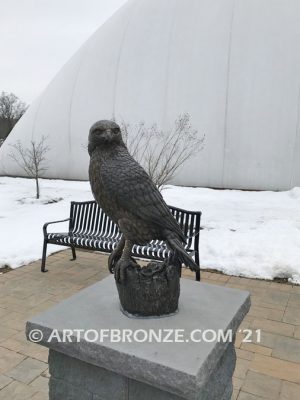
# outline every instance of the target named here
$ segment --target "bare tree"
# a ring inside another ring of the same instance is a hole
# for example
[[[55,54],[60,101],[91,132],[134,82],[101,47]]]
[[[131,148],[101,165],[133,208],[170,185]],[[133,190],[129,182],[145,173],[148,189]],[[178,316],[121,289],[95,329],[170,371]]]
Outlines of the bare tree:
[[[12,93],[1,92],[0,97],[0,118],[6,126],[5,129],[7,135],[11,131],[14,126],[22,116],[25,112],[27,108],[26,104],[20,100],[17,96]]]
[[[173,129],[167,131],[159,129],[156,124],[147,127],[143,121],[131,128],[130,124],[122,123],[121,127],[123,138],[131,154],[145,169],[159,189],[161,190],[163,186],[170,182],[180,167],[189,159],[203,149],[205,136],[198,138],[197,130],[193,129],[190,120],[190,115],[186,113],[179,116],[175,121]]]
[[[47,169],[46,165],[45,167],[46,154],[49,150],[49,148],[46,144],[46,137],[42,136],[41,140],[38,142],[31,140],[29,148],[24,148],[19,140],[16,144],[10,145],[13,149],[9,155],[26,173],[30,177],[35,179],[36,185],[36,198],[39,199],[40,195],[39,179],[42,175]]]

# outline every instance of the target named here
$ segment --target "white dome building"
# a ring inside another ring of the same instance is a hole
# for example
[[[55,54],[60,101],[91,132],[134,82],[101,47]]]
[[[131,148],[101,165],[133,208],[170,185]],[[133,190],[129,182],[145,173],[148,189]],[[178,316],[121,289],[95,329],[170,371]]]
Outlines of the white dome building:
[[[61,70],[38,99],[31,106],[0,149],[0,175],[22,175],[23,171],[8,156],[10,145],[18,140],[26,143],[43,135],[49,135],[48,143],[51,149],[47,156],[49,167],[45,177],[69,179],[87,179],[88,157],[85,147],[89,128],[97,119],[115,118],[133,124],[143,120],[148,124],[156,123],[166,129],[172,127],[178,115],[186,112],[190,114],[193,127],[198,130],[199,136],[206,135],[204,150],[187,162],[175,179],[174,184],[226,188],[285,190],[300,184],[300,1],[295,0],[130,0],[90,38]]]

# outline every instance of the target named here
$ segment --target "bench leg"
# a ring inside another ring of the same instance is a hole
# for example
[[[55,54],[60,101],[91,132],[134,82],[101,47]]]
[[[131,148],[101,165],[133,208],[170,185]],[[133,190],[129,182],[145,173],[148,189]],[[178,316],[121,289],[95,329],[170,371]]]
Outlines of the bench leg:
[[[43,247],[42,257],[41,268],[41,272],[46,272],[49,271],[45,268],[46,262],[47,245],[47,240],[44,240]]]
[[[199,258],[199,254],[197,250],[195,253],[195,260],[196,264],[200,267]],[[200,281],[200,270],[198,271],[196,271],[196,276],[195,280],[198,281]]]
[[[72,261],[76,260],[76,254],[75,247],[73,246],[71,246],[72,253],[72,257],[74,257],[70,260]]]

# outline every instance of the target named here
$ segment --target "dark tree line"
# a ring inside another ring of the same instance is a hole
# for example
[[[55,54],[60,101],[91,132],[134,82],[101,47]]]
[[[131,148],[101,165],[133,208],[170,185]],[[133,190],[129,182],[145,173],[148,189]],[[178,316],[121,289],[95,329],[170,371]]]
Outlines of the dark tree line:
[[[5,139],[10,132],[25,112],[27,108],[26,104],[20,100],[17,96],[12,93],[1,92],[0,97],[0,139]]]

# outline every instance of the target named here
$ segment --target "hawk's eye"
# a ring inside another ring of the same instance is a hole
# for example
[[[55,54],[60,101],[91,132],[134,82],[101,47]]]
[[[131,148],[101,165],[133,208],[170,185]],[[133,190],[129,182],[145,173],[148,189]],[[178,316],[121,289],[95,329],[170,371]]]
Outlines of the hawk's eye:
[[[115,134],[118,134],[119,132],[119,128],[116,128],[113,130]]]
[[[97,128],[94,132],[94,134],[99,135],[103,132],[98,128],[98,130]]]

